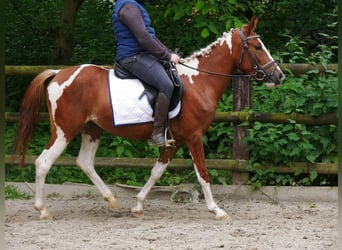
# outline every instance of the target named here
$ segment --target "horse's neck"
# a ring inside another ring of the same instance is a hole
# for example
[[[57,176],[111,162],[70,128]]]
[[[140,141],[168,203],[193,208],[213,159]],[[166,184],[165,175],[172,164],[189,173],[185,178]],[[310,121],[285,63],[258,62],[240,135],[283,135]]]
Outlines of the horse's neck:
[[[234,70],[234,66],[231,59],[231,55],[229,50],[226,44],[221,45],[211,49],[210,53],[206,54],[207,55],[197,57],[198,63],[197,69],[199,70],[198,75],[194,78],[196,89],[215,101],[216,102],[220,99],[222,95],[230,83],[231,77],[228,75],[232,75]],[[207,72],[200,72],[205,71]],[[191,84],[191,77],[190,82]]]

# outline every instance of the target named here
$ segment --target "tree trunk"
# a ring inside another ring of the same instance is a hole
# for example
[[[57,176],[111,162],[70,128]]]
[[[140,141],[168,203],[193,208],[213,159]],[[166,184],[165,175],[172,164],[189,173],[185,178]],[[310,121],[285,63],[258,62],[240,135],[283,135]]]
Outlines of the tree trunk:
[[[64,0],[64,6],[62,15],[61,20],[61,24],[56,28],[55,37],[54,61],[54,64],[59,65],[67,65],[70,60],[74,46],[74,30],[76,15],[78,11],[84,0]]]

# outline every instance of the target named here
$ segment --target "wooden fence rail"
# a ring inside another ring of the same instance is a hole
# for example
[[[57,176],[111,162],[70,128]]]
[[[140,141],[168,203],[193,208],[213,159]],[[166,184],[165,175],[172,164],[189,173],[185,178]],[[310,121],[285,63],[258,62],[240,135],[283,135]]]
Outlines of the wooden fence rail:
[[[216,112],[214,122],[226,122],[241,123],[246,121],[253,122],[270,123],[285,124],[290,123],[293,121],[300,124],[315,125],[330,125],[328,124],[338,125],[338,118],[336,113],[331,113],[323,114],[319,116],[314,116],[303,114],[295,113],[283,114],[285,113],[265,112],[241,112]],[[5,122],[17,122],[20,114],[17,112],[5,112]],[[40,122],[49,122],[49,117],[47,112],[41,112],[40,115]]]
[[[254,172],[259,169],[273,169],[277,173],[296,173],[300,169],[302,173],[306,174],[315,171],[320,174],[338,174],[338,166],[334,163],[313,163],[313,164],[298,162],[294,163],[292,167],[286,166],[267,166],[250,169],[247,168],[248,164],[248,160],[217,159],[206,159],[207,168],[228,170],[236,172]],[[156,160],[155,158],[121,158],[99,157],[95,157],[95,167],[119,168],[152,168]],[[168,167],[171,169],[177,169],[192,168],[192,163],[191,159],[173,159]],[[58,166],[71,167],[76,165],[76,157],[63,156],[58,158],[54,165]],[[18,157],[11,155],[5,155],[5,163],[8,165],[18,165],[20,160]],[[27,155],[25,161],[27,165],[34,165],[34,162],[37,156]]]

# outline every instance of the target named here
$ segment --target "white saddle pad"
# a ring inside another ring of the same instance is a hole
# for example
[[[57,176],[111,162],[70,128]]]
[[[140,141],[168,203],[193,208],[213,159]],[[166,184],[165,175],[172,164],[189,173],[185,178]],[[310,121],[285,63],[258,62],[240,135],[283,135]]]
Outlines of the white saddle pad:
[[[123,80],[115,76],[113,69],[109,70],[108,83],[110,96],[110,100],[112,109],[114,126],[133,124],[145,123],[149,122],[154,121],[154,118],[152,117],[153,111],[148,101],[147,96],[143,93],[145,89],[142,84],[138,79],[127,79]],[[169,119],[175,118],[180,112],[181,108],[181,102],[179,102],[177,106],[173,110],[169,112]]]

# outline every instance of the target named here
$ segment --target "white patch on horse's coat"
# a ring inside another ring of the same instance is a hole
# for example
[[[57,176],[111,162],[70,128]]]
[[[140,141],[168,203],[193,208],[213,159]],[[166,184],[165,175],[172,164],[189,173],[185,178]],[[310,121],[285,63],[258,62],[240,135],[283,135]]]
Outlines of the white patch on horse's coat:
[[[232,32],[228,32],[230,33],[227,33],[226,37],[226,41],[230,52],[230,55],[232,55]]]
[[[217,206],[213,199],[210,187],[210,183],[205,181],[201,176],[199,172],[198,171],[197,167],[195,163],[193,163],[194,165],[195,172],[199,182],[202,188],[204,194],[208,209],[211,210],[215,207],[217,207]]]
[[[143,203],[147,196],[150,191],[154,185],[156,181],[158,181],[162,175],[165,171],[170,162],[170,160],[167,161],[169,162],[165,163],[164,163],[157,161],[156,162],[152,169],[150,177],[136,197],[137,199],[137,205],[133,208],[131,209],[132,213],[137,215],[143,213]]]
[[[144,200],[145,200],[147,195],[155,183],[155,182],[159,180],[162,175],[165,171],[170,162],[169,160],[167,163],[163,163],[158,161],[157,160],[151,171],[151,174],[149,179],[144,186],[137,196],[137,198],[143,201]]]
[[[199,62],[198,57],[202,56],[205,57],[212,51],[212,48],[218,45],[221,46],[226,42],[228,46],[231,55],[232,53],[232,30],[229,32],[224,32],[222,36],[212,43],[207,46],[207,47],[203,48],[186,58],[182,60],[182,63],[193,68],[193,69],[184,66],[180,64],[176,65],[178,71],[180,75],[183,75],[188,77],[190,83],[193,84],[193,80],[192,78],[193,76],[197,76],[200,72],[195,69],[198,69]]]
[[[119,206],[118,202],[115,198],[110,190],[105,184],[101,178],[96,172],[94,166],[94,160],[95,156],[99,143],[99,139],[93,140],[89,134],[82,133],[82,142],[78,157],[77,158],[77,164],[89,178],[98,189],[101,193],[104,199],[109,202],[109,207],[114,209]]]
[[[262,48],[265,52],[271,61],[274,61],[273,57],[271,55],[264,44],[261,40],[261,39],[258,38],[258,40],[262,46]],[[281,70],[278,64],[277,67],[276,65],[277,70],[281,72]],[[272,87],[274,86],[269,86]]]
[[[57,108],[57,102],[62,95],[65,88],[71,85],[74,80],[83,68],[89,65],[81,65],[69,78],[69,79],[59,85],[58,82],[55,81],[50,83],[47,89],[49,98],[51,105],[51,109],[53,118],[55,118],[55,112]]]
[[[218,45],[222,46],[224,42],[227,42],[228,44],[229,40],[231,44],[231,40],[232,30],[229,32],[224,32],[222,36],[212,43],[207,46],[208,47],[203,48],[196,52],[195,52],[191,55],[188,57],[184,59],[186,60],[190,60],[191,58],[195,58],[200,56],[204,56],[210,53],[213,47],[217,46]]]
[[[71,85],[74,80],[83,68],[89,66],[89,64],[84,64],[79,67],[66,81],[59,85],[57,81],[55,81],[51,82],[47,88],[48,93],[48,97],[50,101],[51,105],[51,114],[53,118],[54,121],[55,119],[55,113],[57,109],[57,102],[59,99],[63,94],[65,88]],[[57,138],[64,135],[63,131],[56,124],[57,128]]]
[[[194,166],[197,177],[202,189],[204,195],[208,210],[216,214],[216,219],[217,219],[221,220],[229,217],[225,211],[219,208],[214,199],[211,192],[210,183],[206,181],[201,177],[199,172],[198,171],[196,164],[194,162]]]
[[[35,203],[34,208],[41,212],[40,219],[46,219],[50,217],[50,213],[48,211],[45,207],[43,200],[44,195],[43,190],[46,176],[50,169],[52,165],[62,152],[65,148],[67,144],[65,137],[57,137],[56,141],[53,144],[49,149],[44,149],[37,159],[35,160],[36,172],[36,186],[35,199]]]
[[[176,65],[178,73],[181,75],[184,75],[188,77],[190,83],[193,84],[193,80],[192,77],[195,76],[199,75],[199,71],[195,70],[194,69],[197,69],[198,69],[199,62],[197,58],[195,57],[193,58],[185,59],[183,62],[184,64],[193,68],[195,68],[193,69],[184,66],[180,64],[178,64]]]

